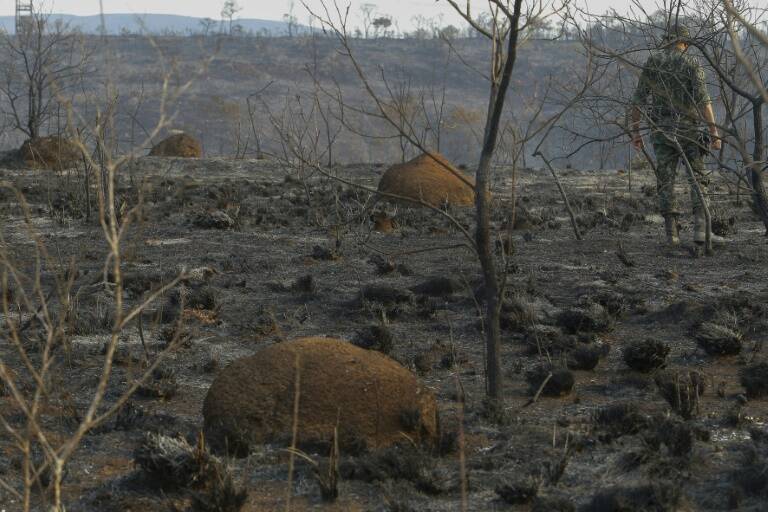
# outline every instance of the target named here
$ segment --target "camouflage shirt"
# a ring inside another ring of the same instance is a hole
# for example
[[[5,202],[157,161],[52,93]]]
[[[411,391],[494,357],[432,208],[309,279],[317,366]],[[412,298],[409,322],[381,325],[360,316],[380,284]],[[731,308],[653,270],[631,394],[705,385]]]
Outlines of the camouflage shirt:
[[[711,101],[707,90],[704,71],[696,58],[674,47],[652,53],[645,64],[632,100],[633,105],[640,107],[649,106],[647,113],[652,125],[670,126],[689,125],[697,125],[701,123],[704,106]]]

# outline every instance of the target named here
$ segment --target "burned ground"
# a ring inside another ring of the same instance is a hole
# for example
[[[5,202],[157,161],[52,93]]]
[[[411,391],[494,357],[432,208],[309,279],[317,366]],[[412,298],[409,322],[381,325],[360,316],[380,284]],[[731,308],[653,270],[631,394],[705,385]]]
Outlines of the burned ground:
[[[289,458],[281,445],[257,447],[244,459],[185,457],[183,479],[201,477],[200,461],[212,460],[214,469],[231,464],[235,483],[219,476],[220,485],[156,486],[146,468],[164,468],[148,450],[163,442],[183,454],[194,450],[202,423],[202,403],[212,381],[231,361],[282,341],[307,336],[331,336],[384,352],[418,374],[439,400],[441,434],[440,445],[431,449],[402,446],[379,452],[342,453],[338,502],[322,504],[316,469],[298,459],[293,485],[293,510],[460,510],[464,487],[469,510],[763,510],[767,493],[766,358],[760,349],[768,336],[768,244],[747,203],[738,204],[723,185],[716,189],[722,225],[735,226],[734,243],[705,258],[688,246],[672,251],[660,247],[662,220],[655,214],[650,175],[634,175],[632,192],[623,173],[569,171],[562,174],[586,238],[576,242],[554,185],[544,173],[526,170],[519,178],[517,230],[498,249],[508,254],[509,290],[504,310],[503,362],[506,381],[506,409],[501,425],[488,417],[484,405],[483,348],[478,311],[480,272],[460,233],[434,212],[378,203],[368,193],[315,177],[296,178],[274,163],[218,160],[185,161],[144,158],[121,175],[120,200],[131,206],[143,200],[141,216],[125,240],[125,298],[132,305],[186,268],[190,276],[143,316],[143,332],[151,354],[179,334],[184,342],[119,413],[86,437],[67,473],[64,487],[69,510],[87,511],[211,509],[226,498],[211,493],[230,488],[235,503],[247,489],[246,510],[284,510]],[[64,268],[71,257],[79,264],[74,290],[84,287],[56,370],[60,380],[46,406],[47,428],[62,435],[74,427],[100,369],[113,301],[103,271],[104,248],[97,222],[84,220],[78,176],[38,171],[6,171],[1,177],[26,194],[35,226]],[[3,192],[3,243],[23,269],[32,269],[33,248],[13,194]],[[108,400],[112,400],[135,378],[145,358],[136,326],[122,335]],[[0,438],[0,478],[15,484],[21,461],[4,434]],[[496,226],[507,224],[509,211],[509,176],[495,185]],[[338,169],[352,180],[374,187],[384,168],[359,166]],[[374,232],[370,206],[398,220],[393,233]],[[0,387],[0,404],[12,422],[22,419]],[[451,210],[457,220],[470,227],[472,211]],[[14,498],[0,487],[0,504],[14,511]],[[34,347],[37,334],[34,321],[25,332],[25,342]],[[52,287],[54,269],[46,269],[43,284]],[[309,455],[327,465],[327,449]],[[13,361],[11,346],[2,343],[3,357]],[[20,367],[14,368],[24,386],[31,386]],[[682,236],[691,239],[689,223]]]

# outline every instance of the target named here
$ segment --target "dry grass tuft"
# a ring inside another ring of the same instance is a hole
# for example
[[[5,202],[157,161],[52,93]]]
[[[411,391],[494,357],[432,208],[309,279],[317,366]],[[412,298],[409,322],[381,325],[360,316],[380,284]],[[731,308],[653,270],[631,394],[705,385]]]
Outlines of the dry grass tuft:
[[[695,371],[665,371],[658,374],[655,379],[659,392],[670,405],[675,412],[685,419],[690,419],[698,412],[699,398],[704,392],[706,388],[706,383],[703,375]]]
[[[198,436],[198,443],[193,447],[182,437],[172,437],[159,434],[151,433],[146,435],[142,443],[134,454],[134,460],[149,481],[166,491],[187,491],[192,495],[193,510],[197,512],[238,512],[243,506],[247,498],[247,491],[236,484],[230,468],[218,458],[210,454],[202,435]]]
[[[714,322],[703,322],[694,329],[693,335],[701,346],[709,355],[716,356],[735,355],[741,352],[743,339],[742,334],[736,330]]]
[[[633,343],[626,347],[623,352],[623,357],[626,364],[633,370],[644,373],[649,373],[665,366],[667,357],[670,352],[670,347],[661,341],[649,339]]]

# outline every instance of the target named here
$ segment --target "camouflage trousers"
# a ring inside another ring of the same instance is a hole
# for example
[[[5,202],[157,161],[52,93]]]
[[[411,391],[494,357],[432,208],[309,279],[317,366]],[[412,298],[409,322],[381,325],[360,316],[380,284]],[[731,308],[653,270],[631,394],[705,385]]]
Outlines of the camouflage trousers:
[[[677,214],[681,213],[676,196],[675,190],[678,168],[685,165],[681,160],[681,154],[674,142],[661,132],[654,132],[651,138],[657,162],[656,167],[657,189],[659,200],[660,211],[662,215]],[[693,170],[702,191],[706,196],[709,180],[705,172],[704,159],[699,145],[694,134],[683,132],[677,136],[680,145]],[[693,186],[691,177],[686,168],[681,169],[689,184],[691,200],[694,214],[701,210],[701,202]]]

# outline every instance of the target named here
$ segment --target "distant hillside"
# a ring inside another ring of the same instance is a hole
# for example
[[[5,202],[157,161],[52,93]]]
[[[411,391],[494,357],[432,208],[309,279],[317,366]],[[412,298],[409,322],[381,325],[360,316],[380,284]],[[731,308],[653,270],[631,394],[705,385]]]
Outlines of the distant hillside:
[[[171,32],[183,34],[202,32],[201,18],[174,15],[152,14],[107,14],[104,18],[108,34],[119,34],[125,31],[135,33],[146,31],[156,34]],[[254,19],[240,19],[235,22],[242,26],[245,32],[259,33],[265,31],[273,35],[280,35],[287,34],[287,24],[277,21]],[[64,21],[86,33],[99,33],[101,24],[101,16],[78,16],[63,14],[52,14],[50,19]],[[0,17],[0,27],[11,33],[15,32],[15,18],[11,16]],[[222,22],[219,22],[213,30],[215,32],[223,28]]]
[[[354,109],[377,111],[349,60],[341,56],[338,41],[332,37],[262,37],[202,38],[192,43],[188,37],[159,37],[153,42],[144,37],[112,37],[106,45],[98,36],[88,36],[85,42],[96,51],[93,63],[103,62],[99,52],[109,47],[112,66],[93,70],[82,91],[73,92],[73,103],[90,114],[109,77],[119,91],[115,136],[121,152],[142,143],[143,129],[158,123],[163,69],[157,53],[174,60],[172,83],[190,78],[213,55],[205,71],[170,108],[176,111],[170,129],[184,131],[201,140],[206,156],[255,156],[261,153],[282,155],[286,147],[283,135],[275,130],[275,123],[287,122],[285,130],[298,130],[303,121],[318,129],[321,144],[327,131],[314,105],[321,104],[331,131],[341,128],[331,154],[335,163],[394,162],[415,156],[414,148],[403,147],[391,126],[374,116],[360,116]],[[455,40],[450,47],[439,39],[356,39],[351,42],[361,67],[380,94],[386,95],[381,77],[385,77],[394,94],[404,94],[407,112],[415,112],[414,130],[428,138],[427,143],[458,164],[472,165],[478,160],[489,92],[488,82],[478,74],[489,67],[489,44],[482,38]],[[576,41],[531,41],[519,49],[505,120],[525,123],[538,112],[538,104],[546,97],[541,120],[560,110],[559,95],[548,96],[546,88],[554,76],[563,82],[578,80],[586,62]],[[557,163],[578,168],[622,168],[627,157],[626,145],[610,143],[586,145],[578,154]],[[561,157],[574,147],[573,136],[566,130],[555,131],[542,150],[553,157]],[[18,130],[0,130],[0,150],[18,148],[25,138]],[[568,129],[591,133],[594,122],[587,114],[580,113],[568,119]],[[524,148],[521,166],[541,165],[531,154],[537,144],[535,139]],[[342,115],[335,101],[337,88],[348,108]],[[164,134],[144,146],[146,150],[159,141]],[[445,105],[440,104],[444,87]],[[0,97],[0,108],[7,108]],[[423,117],[429,116],[429,127]]]

